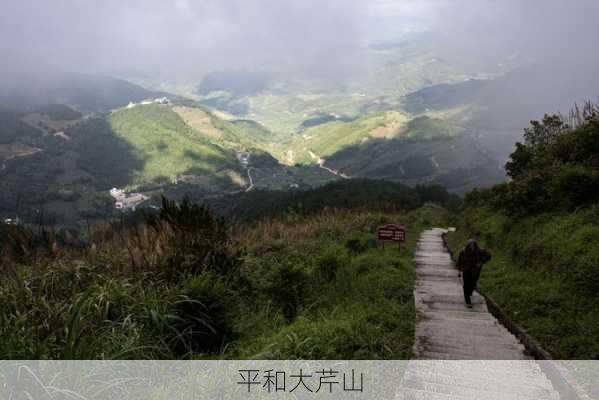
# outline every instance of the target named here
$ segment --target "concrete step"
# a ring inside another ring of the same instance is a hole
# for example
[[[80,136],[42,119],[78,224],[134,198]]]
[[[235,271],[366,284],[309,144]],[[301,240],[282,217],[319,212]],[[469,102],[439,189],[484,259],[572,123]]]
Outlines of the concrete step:
[[[555,397],[556,393],[548,380],[540,380],[524,379],[521,377],[514,378],[499,374],[490,375],[482,379],[480,377],[462,376],[457,378],[456,376],[442,374],[437,372],[432,373],[414,369],[408,368],[404,375],[402,382],[402,386],[417,388],[404,382],[412,381],[443,386],[448,386],[472,388],[478,388],[482,390],[488,390],[496,392],[510,393],[557,400],[559,396]]]
[[[476,352],[480,353],[488,351],[490,349],[494,351],[516,351],[525,354],[525,349],[523,345],[517,342],[510,343],[500,342],[494,342],[491,347],[487,341],[476,341],[464,339],[465,340],[448,340],[445,338],[438,339],[433,337],[432,338],[426,337],[427,338],[421,337],[416,344],[422,349],[440,349],[444,348],[451,351],[467,353]]]
[[[488,313],[478,312],[472,312],[467,309],[463,311],[449,311],[445,312],[433,311],[427,311],[425,316],[429,319],[434,320],[461,319],[466,320],[496,320],[493,316]]]
[[[478,360],[485,359],[508,360],[519,360],[526,359],[526,357],[520,349],[513,347],[512,348],[495,346],[491,349],[469,347],[469,348],[454,348],[444,345],[424,344],[422,345],[418,345],[418,350],[424,353],[444,354],[464,360]]]
[[[479,347],[483,347],[490,348],[494,346],[500,347],[502,345],[515,345],[520,343],[515,338],[502,335],[486,335],[478,333],[465,334],[461,335],[456,335],[449,333],[439,332],[427,330],[417,325],[416,330],[416,337],[419,341],[423,340],[427,343],[446,343],[451,344],[474,343]]]
[[[465,306],[463,292],[461,287],[459,287],[460,292],[452,294],[432,293],[429,292],[429,300],[435,302],[440,302],[452,304],[457,304]],[[473,304],[479,303],[483,303],[485,299],[480,296],[472,296],[471,299]]]
[[[480,357],[465,357],[462,355],[453,354],[449,353],[442,353],[427,351],[419,352],[419,359],[426,360],[478,360],[483,359]],[[486,357],[485,360],[512,360],[515,358],[508,357],[508,358],[501,356],[495,357]],[[524,359],[524,355],[522,357],[516,359]]]
[[[496,375],[525,379],[538,379],[540,378],[547,379],[544,374],[539,365],[535,362],[513,360],[499,361],[471,360],[467,362],[447,361],[442,360],[434,361],[422,361],[414,360],[409,363],[409,369],[415,369],[427,372],[433,371],[447,375],[460,376],[479,376],[484,377]]]
[[[478,339],[474,337],[458,338],[439,337],[439,336],[432,337],[420,335],[417,335],[417,345],[422,347],[427,346],[439,347],[440,346],[445,346],[449,349],[453,349],[459,351],[462,349],[475,349],[485,350],[491,347],[498,350],[505,349],[511,350],[512,349],[517,349],[524,354],[525,350],[523,345],[517,341],[495,341],[490,344],[488,338],[484,338]]]
[[[422,233],[414,256],[416,267],[417,282],[414,293],[417,316],[415,352],[417,358],[432,360],[525,360],[530,358],[526,353],[525,348],[516,338],[488,312],[485,299],[476,293],[472,296],[473,308],[467,308],[464,302],[462,290],[462,282],[458,275],[455,265],[445,247],[441,235],[446,231],[442,229],[432,229]],[[519,382],[530,378],[536,382],[549,383],[542,372],[533,368],[527,373],[521,368],[509,367],[488,371],[486,365],[479,365],[480,371],[474,371],[474,375],[482,379],[486,376],[495,376],[500,373],[512,376],[513,381]],[[449,376],[462,374],[444,366],[433,370],[445,373]],[[449,390],[448,394],[462,397],[467,391],[456,391]],[[431,385],[446,385],[449,383],[432,380]],[[421,396],[429,396],[430,394],[417,393]],[[485,387],[472,386],[481,390]],[[434,386],[427,389],[439,389]],[[532,396],[537,394],[529,392]]]
[[[473,386],[464,386],[458,381],[448,385],[414,379],[404,379],[401,384],[402,387],[437,393],[443,393],[445,394],[486,399],[498,399],[521,400],[528,399],[559,400],[559,394],[553,390],[548,389],[535,391],[524,390],[522,386],[519,389],[500,387],[488,382],[480,382]]]
[[[448,319],[442,320],[434,319],[422,319],[419,323],[423,328],[440,330],[444,332],[448,331],[454,333],[468,335],[472,334],[491,335],[502,335],[511,336],[510,332],[496,320],[483,320],[461,319]],[[426,318],[426,314],[423,315]]]
[[[452,338],[456,337],[460,338],[481,337],[492,339],[503,342],[517,342],[516,338],[508,334],[498,327],[494,326],[477,326],[475,329],[467,324],[463,324],[463,326],[458,326],[454,324],[447,324],[447,328],[443,330],[439,328],[439,324],[433,324],[432,321],[422,321],[418,323],[416,331],[421,335],[425,335],[433,337],[446,338]]]
[[[517,396],[507,393],[497,393],[481,391],[464,391],[460,394],[436,392],[401,387],[396,396],[396,400],[479,400],[548,400],[545,398],[522,396]]]
[[[447,351],[442,352],[428,351],[421,351],[419,354],[421,355],[420,359],[427,360],[500,360],[530,360],[533,359],[521,353],[515,354],[508,354],[501,352],[492,353],[477,355],[479,354],[468,355],[452,353]]]
[[[458,311],[481,312],[488,312],[486,304],[480,303],[473,303],[473,309],[468,309],[465,304],[438,302],[440,301],[434,301],[423,299],[421,295],[420,301],[423,303],[423,307],[427,307],[425,309],[439,312],[448,311]]]
[[[443,315],[443,313],[433,312],[428,312],[424,315],[429,318],[420,322],[427,326],[448,326],[446,327],[462,326],[473,329],[477,329],[477,327],[493,327],[505,330],[498,321],[490,316],[487,318],[468,318],[463,316],[447,315]],[[481,313],[477,313],[480,315],[486,316],[489,314]]]

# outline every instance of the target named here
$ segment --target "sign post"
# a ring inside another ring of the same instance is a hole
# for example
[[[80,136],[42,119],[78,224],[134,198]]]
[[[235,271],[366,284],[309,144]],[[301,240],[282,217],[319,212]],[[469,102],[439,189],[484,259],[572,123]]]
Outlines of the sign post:
[[[382,243],[383,250],[384,248],[385,242],[394,242],[398,243],[398,249],[401,250],[401,243],[405,242],[406,235],[405,230],[405,226],[396,224],[388,224],[378,228],[377,235],[378,242]]]

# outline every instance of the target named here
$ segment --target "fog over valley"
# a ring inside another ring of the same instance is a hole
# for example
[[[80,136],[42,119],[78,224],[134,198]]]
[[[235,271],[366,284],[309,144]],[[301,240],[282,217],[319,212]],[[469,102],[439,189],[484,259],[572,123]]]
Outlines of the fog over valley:
[[[212,1],[40,1],[7,1],[0,16],[0,49],[4,57],[0,67],[1,149],[4,192],[0,207],[6,217],[23,212],[31,217],[41,203],[58,220],[79,224],[85,216],[97,218],[115,213],[114,199],[107,193],[111,187],[142,194],[155,206],[162,193],[178,198],[186,194],[198,200],[253,190],[285,190],[317,187],[327,182],[352,178],[386,179],[411,185],[435,183],[459,194],[505,180],[503,166],[529,121],[554,112],[567,113],[574,104],[598,98],[599,5],[594,0],[529,2],[517,1],[382,0],[353,2],[304,0]]]

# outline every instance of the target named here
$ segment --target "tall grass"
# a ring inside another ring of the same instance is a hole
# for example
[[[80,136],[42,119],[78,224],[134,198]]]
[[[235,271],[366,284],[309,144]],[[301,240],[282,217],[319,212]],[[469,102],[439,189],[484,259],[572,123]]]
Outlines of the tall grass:
[[[599,300],[597,289],[599,285],[599,247],[596,240],[599,230],[596,222],[599,215],[599,208],[595,206],[580,209],[572,213],[547,213],[521,218],[512,218],[484,208],[469,209],[458,232],[449,236],[453,247],[457,249],[465,244],[468,237],[479,239],[483,245],[490,248],[494,258],[483,270],[480,287],[493,297],[504,310],[556,358],[567,359],[595,359],[599,357],[599,346],[596,339],[599,335]]]
[[[11,359],[288,358],[406,358],[410,356],[414,325],[412,249],[421,227],[447,217],[443,209],[428,207],[408,213],[387,213],[364,210],[328,210],[305,216],[289,214],[238,227],[230,226],[203,207],[186,202],[179,204],[165,202],[161,213],[145,222],[129,226],[120,224],[94,228],[87,243],[74,246],[49,235],[37,242],[31,240],[32,234],[18,229],[10,235],[13,241],[3,247],[0,274],[0,358]],[[390,222],[407,223],[409,242],[406,249],[377,249],[373,237],[378,225]]]

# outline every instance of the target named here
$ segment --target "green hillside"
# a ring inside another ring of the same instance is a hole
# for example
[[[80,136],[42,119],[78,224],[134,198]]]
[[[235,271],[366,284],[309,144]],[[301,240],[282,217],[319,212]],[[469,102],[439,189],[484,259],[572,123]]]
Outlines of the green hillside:
[[[28,140],[34,137],[40,136],[42,132],[24,123],[21,119],[21,114],[12,110],[0,108],[0,144],[8,144],[14,141],[24,140]]]
[[[68,121],[77,120],[81,118],[82,114],[68,106],[63,104],[47,104],[49,105],[40,108],[37,112],[43,115],[47,115],[52,121]]]
[[[426,116],[421,116],[411,120],[408,125],[406,131],[406,136],[412,138],[421,139],[440,138],[438,137],[445,138],[455,136],[464,131],[464,129],[455,125],[455,123],[447,119],[433,118]]]
[[[398,136],[404,132],[408,117],[403,114],[395,112],[390,112],[361,118],[350,122],[330,122],[305,129],[301,136],[297,138],[292,148],[294,152],[296,162],[316,163],[316,156],[324,157],[329,156],[346,147],[360,143],[370,138],[390,138]]]
[[[451,138],[463,132],[463,128],[457,126],[449,119],[432,118],[427,116],[418,117],[410,120],[407,115],[397,112],[387,112],[364,117],[350,122],[331,122],[318,125],[304,130],[302,136],[297,138],[292,148],[296,156],[296,161],[314,163],[316,158],[309,153],[323,157],[334,156],[338,153],[351,147],[360,147],[367,150],[372,142],[398,140],[405,139],[422,140],[425,144],[429,139],[440,138]],[[380,156],[382,149],[375,153]]]
[[[449,237],[455,249],[461,247],[469,237],[474,237],[493,252],[494,257],[482,274],[481,287],[520,325],[558,359],[596,359],[599,355],[599,347],[596,339],[599,335],[599,224],[599,162],[599,110],[589,104],[582,113],[576,114],[567,123],[560,116],[546,116],[543,121],[533,123],[525,132],[525,143],[519,143],[505,167],[512,181],[484,190],[471,192],[466,198],[467,207],[462,216],[458,232]]]
[[[273,133],[261,124],[255,121],[247,119],[233,119],[228,116],[221,116],[214,112],[210,111],[204,107],[193,104],[189,104],[185,106],[175,106],[172,108],[181,118],[184,122],[188,125],[200,136],[223,147],[238,150],[243,150],[247,151],[255,149],[269,152],[278,159],[283,159],[281,143],[289,140],[289,137],[282,134]]]
[[[113,112],[107,119],[110,127],[116,137],[121,139],[131,147],[132,155],[141,161],[143,165],[141,171],[136,171],[133,183],[140,184],[159,181],[166,179],[173,181],[181,174],[204,174],[213,173],[226,168],[236,168],[236,161],[232,153],[221,148],[196,134],[170,107],[159,105],[145,105]]]
[[[207,202],[216,212],[229,218],[244,220],[249,220],[289,213],[295,213],[299,215],[309,214],[325,208],[338,209],[357,209],[365,207],[380,209],[400,207],[413,209],[427,202],[434,202],[450,210],[455,210],[461,201],[458,196],[449,194],[446,190],[438,186],[419,186],[412,188],[399,183],[380,180],[358,179],[349,179],[331,182],[319,187],[301,191],[287,191],[260,190],[243,192],[212,199]]]
[[[326,166],[352,177],[359,177],[396,180],[413,185],[424,182],[434,182],[456,191],[463,192],[477,186],[497,183],[503,179],[505,175],[496,167],[497,163],[477,143],[475,139],[465,133],[465,129],[455,123],[452,115],[441,118],[422,116],[411,119],[404,114],[396,112],[388,112],[365,117],[349,122],[329,122],[305,129],[302,135],[298,137],[291,148],[294,162],[313,164],[323,160]]]

